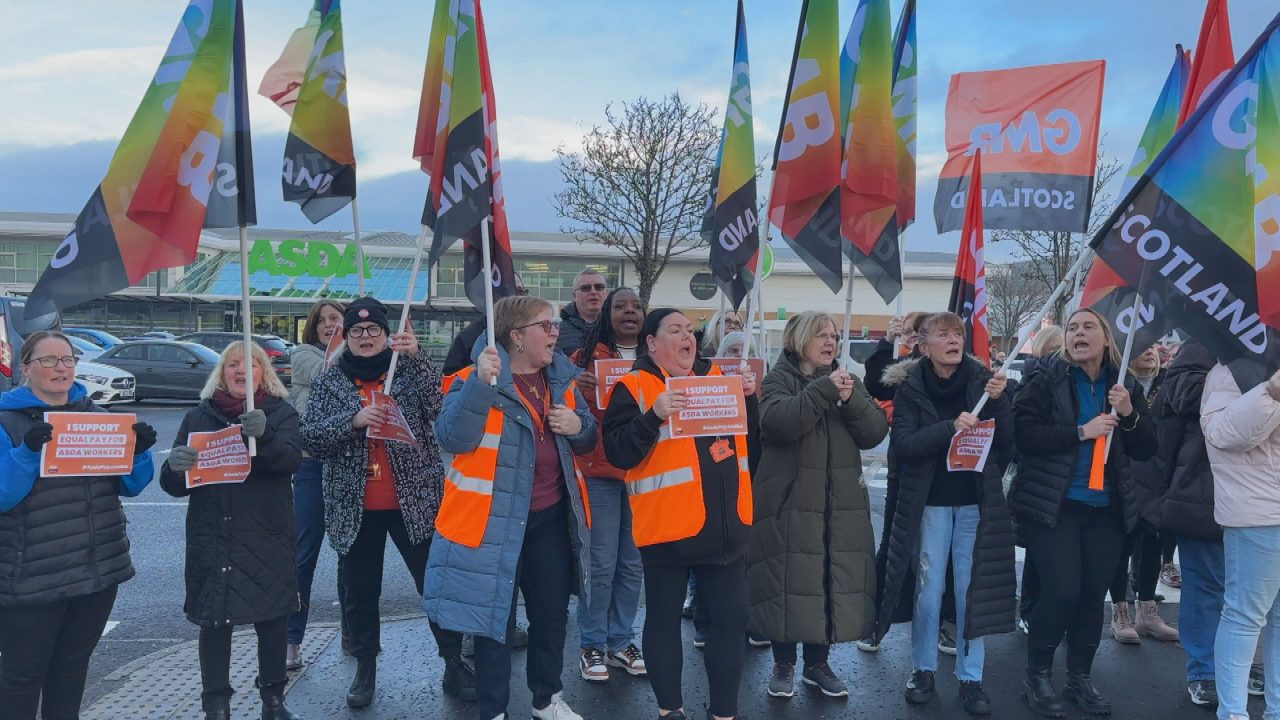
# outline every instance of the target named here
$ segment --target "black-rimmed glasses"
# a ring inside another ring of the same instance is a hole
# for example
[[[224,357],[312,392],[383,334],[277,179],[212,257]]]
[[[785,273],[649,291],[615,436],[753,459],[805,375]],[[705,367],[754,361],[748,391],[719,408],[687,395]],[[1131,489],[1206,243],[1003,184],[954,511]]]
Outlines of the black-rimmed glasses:
[[[38,363],[42,368],[51,369],[56,367],[60,364],[66,368],[74,368],[77,362],[77,358],[73,356],[44,356],[35,358],[31,361]]]
[[[369,337],[374,338],[382,336],[384,332],[383,328],[379,325],[371,325],[369,326],[355,326],[350,329],[347,334],[352,337]]]

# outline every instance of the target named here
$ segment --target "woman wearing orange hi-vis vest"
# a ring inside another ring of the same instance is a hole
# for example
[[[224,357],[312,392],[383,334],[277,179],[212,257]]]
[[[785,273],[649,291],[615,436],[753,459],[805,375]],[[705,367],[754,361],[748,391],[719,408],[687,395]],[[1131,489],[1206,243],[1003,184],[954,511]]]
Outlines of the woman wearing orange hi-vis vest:
[[[574,382],[579,370],[555,349],[560,321],[550,303],[530,295],[504,298],[495,305],[496,348],[486,348],[482,338],[473,349],[474,364],[451,377],[435,429],[440,447],[455,456],[446,474],[444,494],[436,520],[436,535],[427,567],[424,608],[429,617],[440,626],[474,636],[478,718],[485,720],[507,717],[517,588],[523,595],[529,623],[527,674],[535,720],[582,720],[562,698],[561,675],[570,596],[576,587],[584,598],[589,584],[589,515],[584,478],[575,468],[574,455],[591,451],[597,439],[597,424]]]
[[[686,720],[681,693],[682,651],[680,639],[681,612],[690,571],[695,575],[701,602],[707,602],[711,623],[704,652],[710,692],[709,718],[736,718],[739,684],[744,659],[747,606],[745,556],[752,516],[751,488],[746,436],[672,437],[669,419],[686,406],[685,393],[667,390],[667,378],[720,374],[698,356],[691,320],[674,309],[658,309],[648,314],[641,331],[635,369],[614,385],[604,420],[603,443],[608,462],[626,471],[624,480],[631,507],[633,536],[640,551],[645,573],[646,616],[643,633],[643,648],[661,719]],[[748,373],[742,381],[750,425],[755,425],[755,377]]]

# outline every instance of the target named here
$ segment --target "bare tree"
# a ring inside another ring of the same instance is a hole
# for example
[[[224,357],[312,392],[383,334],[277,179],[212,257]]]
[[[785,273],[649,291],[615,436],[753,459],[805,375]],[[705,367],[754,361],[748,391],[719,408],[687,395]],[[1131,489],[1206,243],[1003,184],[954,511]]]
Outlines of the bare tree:
[[[987,316],[992,336],[1004,339],[996,344],[1007,353],[1017,350],[1008,346],[1015,341],[1023,325],[1031,319],[1047,297],[1048,293],[1037,279],[1030,274],[1027,267],[1029,262],[1006,264],[994,264],[987,267],[985,283],[988,306]]]
[[[1047,297],[1063,279],[1079,256],[1081,241],[1079,235],[1065,232],[996,230],[992,234],[992,242],[1011,242],[1019,248],[1021,256],[1027,260],[1025,271],[1043,290],[1043,296]],[[1112,212],[1116,199],[1110,190],[1111,183],[1125,168],[1115,157],[1104,157],[1100,146],[1090,201],[1090,214],[1086,236],[1090,238],[1097,232]],[[1054,305],[1054,317],[1060,322],[1073,294],[1066,291]]]
[[[575,235],[579,242],[594,242],[620,249],[636,268],[639,296],[647,306],[652,289],[671,258],[703,245],[699,232],[720,136],[713,110],[704,104],[690,105],[676,93],[657,101],[644,98],[606,109],[606,126],[595,126],[584,137],[580,153],[556,149],[565,188],[555,195],[553,203],[560,216],[571,223],[562,230]]]

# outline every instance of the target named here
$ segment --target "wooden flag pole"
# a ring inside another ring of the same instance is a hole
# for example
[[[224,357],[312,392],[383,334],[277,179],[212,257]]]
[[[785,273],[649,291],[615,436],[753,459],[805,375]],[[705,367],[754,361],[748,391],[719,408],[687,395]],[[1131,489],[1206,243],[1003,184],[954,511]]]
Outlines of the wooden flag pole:
[[[243,343],[242,361],[245,371],[246,394],[245,403],[245,413],[255,410],[254,393],[253,333],[248,266],[249,246],[247,228],[243,223],[239,228],[241,299]],[[256,456],[256,437],[247,436],[247,446],[250,457]]]
[[[417,277],[419,273],[421,264],[421,257],[424,249],[429,228],[423,223],[417,239],[415,252],[407,285],[407,291],[397,332],[402,332],[408,329],[410,312],[414,296]],[[395,374],[398,362],[399,352],[393,352],[383,386],[385,392],[389,393]]]
[[[352,197],[351,206],[353,222],[353,228],[354,242],[356,247],[357,269],[358,295],[362,297],[365,296],[365,260],[361,240],[361,234],[359,220],[359,216],[356,197]]]
[[[1033,318],[1023,326],[1014,349],[1015,354],[1029,339],[1057,301],[1063,294],[1068,286],[1072,285],[1074,273],[1080,269],[1088,258],[1086,255],[1081,255],[1073,266],[1064,276],[1055,289],[1046,300]],[[985,393],[972,410],[972,414],[979,415],[989,398]]]
[[[486,216],[481,223],[482,258],[484,271],[484,285],[487,343],[488,348],[496,347],[494,310],[493,289],[493,269],[489,227],[490,217]],[[490,379],[490,386],[497,387],[497,375]]]

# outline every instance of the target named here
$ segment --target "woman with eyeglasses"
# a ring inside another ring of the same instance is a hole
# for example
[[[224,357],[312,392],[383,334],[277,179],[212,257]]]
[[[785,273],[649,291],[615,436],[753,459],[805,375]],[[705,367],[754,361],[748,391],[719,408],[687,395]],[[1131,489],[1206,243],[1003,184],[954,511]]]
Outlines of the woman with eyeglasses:
[[[634,642],[634,625],[642,586],[643,568],[632,535],[631,515],[624,488],[623,471],[610,465],[598,441],[592,451],[577,460],[587,485],[591,518],[591,576],[590,601],[579,601],[577,617],[581,648],[580,673],[589,682],[606,682],[611,666],[635,676],[646,675],[646,668],[642,653]],[[597,323],[584,348],[570,358],[581,371],[577,384],[597,421],[601,422],[605,411],[595,403],[596,386],[599,381],[594,372],[594,360],[635,360],[640,328],[644,318],[643,306],[637,293],[629,288],[618,288],[606,296],[601,316],[604,321]]]
[[[303,459],[297,414],[287,402],[287,393],[264,351],[254,344],[246,359],[242,340],[225,347],[201,394],[202,403],[188,412],[181,423],[171,452],[159,475],[162,488],[171,496],[187,498],[184,610],[189,620],[199,626],[199,652],[202,686],[201,698],[206,720],[229,720],[233,689],[230,683],[232,635],[236,625],[253,625],[258,641],[258,676],[256,682],[262,701],[263,720],[299,720],[285,705],[287,619],[298,607],[295,531],[290,478]],[[219,431],[240,424],[244,438],[256,438],[257,452],[245,482],[188,487],[186,473],[195,466],[199,455],[188,440],[191,433]],[[253,362],[252,392],[246,379],[247,363]],[[246,411],[246,398],[253,392],[254,410]]]
[[[436,525],[438,535],[428,565],[424,606],[428,617],[443,627],[473,636],[477,676],[477,717],[484,720],[507,717],[517,589],[523,594],[528,622],[527,678],[535,720],[581,720],[562,698],[562,672],[570,596],[577,588],[582,603],[590,603],[590,518],[585,481],[575,466],[574,455],[589,453],[596,443],[597,424],[575,383],[579,369],[555,349],[560,323],[551,304],[536,297],[505,297],[494,306],[496,348],[488,348],[479,340],[473,350],[474,365],[452,376],[435,430],[441,448],[453,456]]]
[[[387,308],[373,297],[361,297],[348,304],[344,314],[345,349],[335,364],[315,379],[302,423],[302,436],[308,450],[323,464],[323,484],[327,530],[331,544],[341,557],[340,570],[345,591],[345,620],[351,637],[350,650],[358,665],[346,699],[349,708],[362,708],[372,704],[376,689],[377,657],[380,650],[380,600],[386,542],[390,536],[421,594],[442,488],[443,464],[430,426],[440,412],[440,372],[420,350],[413,332],[390,333]],[[446,694],[468,700],[475,697],[474,671],[462,661],[462,635],[429,625],[444,663],[443,689]],[[373,402],[375,393],[384,393],[394,400],[417,444],[368,437],[390,420],[385,404]],[[400,353],[390,388],[385,385],[394,353]]]
[[[804,645],[802,681],[830,697],[847,697],[848,689],[827,664],[831,644],[859,640],[873,633],[875,617],[874,566],[875,549],[869,497],[862,476],[861,451],[875,447],[889,432],[885,415],[856,378],[838,366],[839,336],[833,316],[809,310],[789,318],[783,334],[783,354],[764,379],[760,410],[761,460],[752,482],[756,513],[747,554],[747,578],[750,601],[750,627],[755,634],[771,640],[775,666],[766,691],[772,697],[790,698],[793,692],[798,642]]]
[[[52,426],[43,419],[46,412],[107,412],[90,401],[84,386],[75,381],[76,358],[69,340],[59,331],[38,331],[28,336],[22,346],[19,360],[25,384],[0,395],[0,427],[8,444],[0,455],[0,657],[0,715],[15,720],[34,720],[42,704],[44,718],[78,718],[90,659],[108,620],[120,584],[133,577],[125,517],[119,498],[139,495],[152,479],[154,468],[150,449],[156,441],[156,431],[141,421],[131,426],[136,438],[132,472],[118,476],[41,477],[41,450],[52,437]]]
[[[729,333],[744,331],[744,322],[736,310],[726,310],[715,313],[702,331],[702,354],[706,357],[715,357],[723,340]]]

